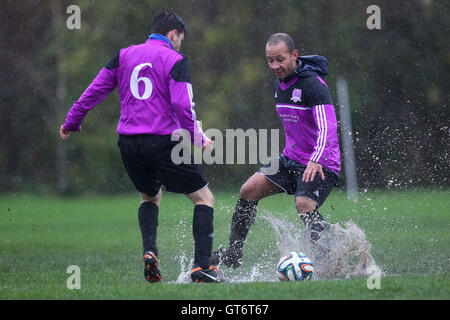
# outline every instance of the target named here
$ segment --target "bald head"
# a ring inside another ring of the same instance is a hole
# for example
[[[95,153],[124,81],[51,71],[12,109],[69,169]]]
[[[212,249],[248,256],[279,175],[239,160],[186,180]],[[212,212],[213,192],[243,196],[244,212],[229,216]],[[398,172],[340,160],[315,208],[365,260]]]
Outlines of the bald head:
[[[292,53],[295,49],[294,41],[293,40],[288,34],[284,33],[277,33],[270,36],[266,44],[266,47],[271,46],[277,46],[281,43],[284,43],[289,53]]]

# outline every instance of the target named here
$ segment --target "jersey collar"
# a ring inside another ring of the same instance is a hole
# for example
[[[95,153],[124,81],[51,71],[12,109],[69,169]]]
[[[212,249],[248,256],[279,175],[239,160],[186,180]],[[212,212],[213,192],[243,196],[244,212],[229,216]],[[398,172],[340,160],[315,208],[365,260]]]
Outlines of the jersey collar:
[[[156,33],[152,33],[149,37],[150,40],[158,40],[163,41],[169,44],[171,49],[173,49],[173,47],[171,41],[166,37],[161,34]]]

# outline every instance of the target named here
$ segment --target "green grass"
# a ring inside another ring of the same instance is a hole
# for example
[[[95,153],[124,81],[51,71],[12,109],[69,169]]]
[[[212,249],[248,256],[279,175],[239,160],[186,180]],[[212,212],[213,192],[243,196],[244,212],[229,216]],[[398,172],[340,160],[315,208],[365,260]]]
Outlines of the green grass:
[[[192,204],[181,195],[164,194],[159,216],[158,244],[164,283],[151,285],[144,281],[141,257],[141,241],[137,218],[138,197],[134,195],[107,197],[54,198],[23,195],[0,195],[0,299],[270,299],[450,299],[450,232],[450,191],[419,190],[420,191],[374,192],[361,194],[357,203],[348,200],[342,192],[333,192],[320,210],[331,223],[354,221],[365,233],[372,246],[372,255],[386,274],[381,280],[381,290],[368,290],[366,278],[320,280],[296,283],[278,282],[268,276],[267,282],[228,283],[221,285],[175,283],[179,275],[188,271],[188,265],[193,255],[193,242],[191,230]],[[224,273],[232,278],[239,275],[243,280],[251,273],[256,262],[261,263],[261,251],[267,255],[267,268],[274,269],[279,256],[274,243],[276,235],[264,219],[257,219],[248,237],[243,266],[235,270],[223,268]],[[231,218],[237,198],[235,193],[217,192],[215,210],[215,247],[227,243]],[[281,194],[262,200],[259,205],[260,212],[268,212],[288,220],[297,221],[292,197]],[[77,264],[81,270],[81,290],[69,290],[66,286],[67,277],[66,267]],[[179,264],[183,257],[184,267]]]

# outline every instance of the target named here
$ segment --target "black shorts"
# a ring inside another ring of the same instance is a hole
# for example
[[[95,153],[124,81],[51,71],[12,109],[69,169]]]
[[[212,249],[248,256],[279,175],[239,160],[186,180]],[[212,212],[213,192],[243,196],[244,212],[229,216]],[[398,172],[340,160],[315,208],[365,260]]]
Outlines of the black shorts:
[[[156,196],[164,184],[167,191],[176,193],[189,194],[197,191],[208,185],[208,182],[204,176],[199,166],[195,164],[191,155],[191,164],[174,164],[171,159],[172,148],[180,142],[171,140],[171,135],[165,135],[161,136],[155,135],[131,135],[133,136],[119,135],[118,144],[124,166],[130,178],[138,191],[152,197]]]
[[[275,173],[267,173],[270,172],[267,168],[271,167],[271,163],[264,166],[259,170],[266,178],[279,187],[288,194],[298,196],[309,198],[317,203],[317,208],[321,206],[329,194],[333,186],[337,186],[339,181],[338,175],[328,169],[323,167],[325,178],[323,181],[319,173],[317,173],[312,182],[306,182],[302,181],[302,177],[305,170],[306,166],[281,154],[275,161],[278,161],[278,171]]]

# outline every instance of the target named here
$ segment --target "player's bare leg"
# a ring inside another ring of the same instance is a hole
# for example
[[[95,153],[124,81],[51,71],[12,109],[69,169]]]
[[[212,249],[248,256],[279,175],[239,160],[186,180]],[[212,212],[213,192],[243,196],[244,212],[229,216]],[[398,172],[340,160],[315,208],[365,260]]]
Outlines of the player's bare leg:
[[[214,197],[212,193],[208,187],[207,186],[193,193],[185,195],[193,202],[194,205],[204,205],[212,207],[214,207]]]
[[[141,193],[141,198],[142,202],[151,202],[158,206],[159,207],[161,202],[162,196],[162,190],[159,190],[159,191],[156,196],[151,197],[145,193]]]
[[[248,179],[242,186],[240,190],[240,198],[250,201],[258,201],[268,196],[281,192],[281,189],[269,180],[261,173],[257,172]]]

